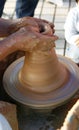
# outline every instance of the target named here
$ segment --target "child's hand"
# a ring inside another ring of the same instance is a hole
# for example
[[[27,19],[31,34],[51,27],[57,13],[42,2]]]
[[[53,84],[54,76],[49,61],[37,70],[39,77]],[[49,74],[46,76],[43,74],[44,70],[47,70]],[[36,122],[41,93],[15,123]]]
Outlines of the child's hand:
[[[79,100],[78,100],[71,109],[68,113],[68,114],[63,124],[63,126],[58,130],[79,130]]]
[[[77,47],[79,47],[79,37],[78,40],[77,38],[75,42]]]

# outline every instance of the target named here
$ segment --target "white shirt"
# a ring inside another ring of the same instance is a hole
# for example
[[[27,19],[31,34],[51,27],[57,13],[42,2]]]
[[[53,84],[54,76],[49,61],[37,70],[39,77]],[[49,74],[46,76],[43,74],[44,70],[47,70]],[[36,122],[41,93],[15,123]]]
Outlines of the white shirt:
[[[68,51],[68,57],[69,57],[74,61],[77,63],[79,63],[79,49],[75,44],[76,39],[79,38],[79,7],[77,6],[73,8],[72,8],[68,14],[64,27],[65,31],[65,37],[67,41],[70,45],[70,47]]]
[[[0,130],[12,130],[12,129],[7,119],[1,114],[0,115]]]

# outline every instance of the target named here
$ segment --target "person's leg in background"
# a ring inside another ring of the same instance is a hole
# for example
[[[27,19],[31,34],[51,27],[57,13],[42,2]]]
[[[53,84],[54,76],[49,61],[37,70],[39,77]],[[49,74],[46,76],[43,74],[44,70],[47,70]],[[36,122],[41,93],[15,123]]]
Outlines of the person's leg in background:
[[[2,16],[4,7],[6,0],[0,0],[0,18]]]
[[[34,12],[39,0],[17,0],[16,3],[16,14],[17,18],[20,18],[25,16],[29,16],[33,17],[34,16]]]

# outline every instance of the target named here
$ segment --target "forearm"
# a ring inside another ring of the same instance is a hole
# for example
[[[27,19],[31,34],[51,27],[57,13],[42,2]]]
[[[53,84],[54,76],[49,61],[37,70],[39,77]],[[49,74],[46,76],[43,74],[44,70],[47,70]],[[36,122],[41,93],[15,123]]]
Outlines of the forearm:
[[[6,41],[6,37],[5,39],[0,41],[0,62],[2,60],[7,56],[13,52],[16,51],[16,50],[13,45],[14,43],[14,42],[11,38],[9,39],[8,37]]]
[[[0,18],[0,37],[4,37],[9,35],[9,31],[8,31],[10,24],[11,26],[12,21],[10,20],[8,20]]]

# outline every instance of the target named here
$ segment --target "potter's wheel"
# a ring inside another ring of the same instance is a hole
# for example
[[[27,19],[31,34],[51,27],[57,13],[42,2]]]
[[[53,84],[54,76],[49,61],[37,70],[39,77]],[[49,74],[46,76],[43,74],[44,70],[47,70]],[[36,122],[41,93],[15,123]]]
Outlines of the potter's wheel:
[[[79,69],[76,64],[69,59],[65,57],[61,56],[58,56],[59,61],[66,65],[68,70],[69,70],[70,74],[69,81],[63,86],[53,91],[46,93],[36,93],[31,91],[27,89],[26,93],[24,93],[24,89],[22,94],[22,86],[19,80],[18,79],[18,73],[22,66],[23,66],[24,58],[24,57],[21,58],[17,60],[9,66],[5,73],[4,74],[3,81],[4,87],[9,96],[11,96],[13,99],[22,104],[28,106],[32,108],[41,109],[55,108],[55,107],[59,106],[68,100],[76,93],[79,88]],[[19,91],[21,88],[21,92]],[[62,76],[61,78],[63,78]]]

